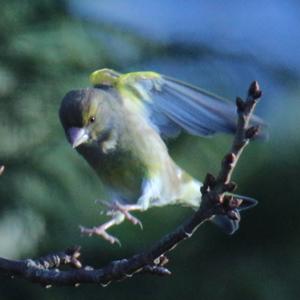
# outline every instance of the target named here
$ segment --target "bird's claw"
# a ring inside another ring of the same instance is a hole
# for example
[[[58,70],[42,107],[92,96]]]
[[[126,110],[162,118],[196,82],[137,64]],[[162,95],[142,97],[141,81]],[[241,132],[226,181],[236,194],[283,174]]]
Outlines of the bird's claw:
[[[106,232],[111,227],[119,224],[125,219],[126,219],[135,225],[139,225],[142,230],[143,228],[141,221],[130,213],[130,211],[135,210],[141,210],[140,206],[136,204],[129,204],[123,205],[117,201],[111,202],[106,201],[102,200],[96,200],[96,203],[99,203],[107,207],[106,215],[113,217],[105,223],[99,226],[88,228],[80,226],[81,233],[85,234],[89,236],[95,235],[100,236],[112,244],[117,244],[121,246],[120,240]]]
[[[121,243],[119,239],[108,233],[107,232],[105,226],[101,225],[100,226],[89,228],[82,226],[80,226],[80,230],[82,234],[85,234],[89,236],[95,235],[100,236],[112,244],[117,244],[121,247]]]
[[[126,219],[132,223],[134,225],[139,225],[140,228],[143,229],[143,226],[141,221],[130,213],[131,207],[130,205],[123,205],[118,202],[114,202],[115,210],[116,210],[124,214],[125,218]]]
[[[130,211],[135,210],[140,210],[140,207],[137,205],[129,205],[131,204],[126,205],[122,205],[120,202],[116,201],[111,202],[103,200],[97,200],[95,202],[101,204],[108,208],[107,212],[106,210],[106,215],[111,216],[112,216],[117,212],[119,212],[123,214],[125,218],[126,219],[134,225],[139,225],[140,228],[143,229],[143,226],[141,221],[130,213]],[[102,214],[105,211],[101,211]]]

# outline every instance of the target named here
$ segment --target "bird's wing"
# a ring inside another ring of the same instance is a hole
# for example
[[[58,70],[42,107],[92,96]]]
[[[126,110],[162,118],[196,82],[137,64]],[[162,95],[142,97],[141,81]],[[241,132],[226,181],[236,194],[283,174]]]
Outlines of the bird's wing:
[[[202,136],[207,136],[219,132],[234,133],[236,129],[236,108],[234,103],[214,95],[206,91],[175,79],[153,72],[135,72],[120,75],[116,78],[115,85],[120,93],[127,96],[125,101],[137,101],[142,103],[146,108],[149,114],[150,119],[159,130],[161,135],[165,138],[176,137],[183,130],[193,135]],[[252,119],[252,125],[264,125],[263,121],[255,115]]]

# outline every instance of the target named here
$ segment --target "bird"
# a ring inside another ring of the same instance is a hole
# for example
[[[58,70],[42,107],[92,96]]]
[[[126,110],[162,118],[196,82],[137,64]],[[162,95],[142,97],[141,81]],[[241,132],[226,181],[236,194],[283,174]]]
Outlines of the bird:
[[[135,211],[145,211],[152,207],[161,207],[167,205],[178,204],[196,209],[201,205],[201,194],[200,190],[202,183],[180,167],[170,156],[167,145],[168,140],[177,138],[182,132],[192,135],[201,137],[210,136],[216,133],[234,134],[236,130],[236,107],[232,102],[215,95],[205,90],[179,80],[151,71],[132,72],[123,74],[108,68],[93,71],[90,76],[91,86],[70,91],[63,97],[59,111],[59,117],[67,139],[72,146],[88,163],[98,175],[106,190],[107,199],[101,203],[106,206],[107,215],[111,216],[108,221],[98,226],[88,228],[81,227],[82,232],[89,235],[97,235],[112,243],[120,243],[119,239],[107,232],[110,227],[120,224],[126,219],[135,224],[139,224],[142,228],[142,222],[131,213]],[[211,221],[219,226],[228,234],[232,234],[239,228],[239,218],[233,220],[224,215],[212,216]],[[243,201],[242,209],[250,208],[256,204],[256,200],[246,197],[241,197]],[[251,125],[264,126],[264,121],[257,116],[252,116]],[[239,216],[239,209],[235,212]]]

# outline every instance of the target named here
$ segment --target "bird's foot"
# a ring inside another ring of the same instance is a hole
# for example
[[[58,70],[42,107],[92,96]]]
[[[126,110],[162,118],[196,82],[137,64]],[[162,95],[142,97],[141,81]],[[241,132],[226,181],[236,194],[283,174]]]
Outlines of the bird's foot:
[[[130,221],[133,225],[138,225],[143,228],[141,221],[130,213],[130,211],[137,210],[142,210],[140,205],[135,204],[129,205],[125,204],[125,206],[117,201],[110,202],[101,200],[96,200],[107,208],[105,211],[107,215],[113,217],[109,221],[99,226],[88,228],[80,226],[81,233],[90,236],[95,235],[100,236],[112,244],[117,244],[121,246],[120,240],[106,232],[112,226],[122,223],[126,219]]]
[[[121,243],[119,239],[108,233],[107,232],[104,225],[106,224],[104,224],[96,227],[94,227],[89,228],[82,226],[80,226],[80,230],[82,234],[85,234],[89,236],[96,235],[101,237],[109,242],[109,243],[113,244],[117,243],[120,247],[121,245]]]
[[[100,200],[96,201],[104,205],[109,209],[106,213],[108,215],[113,215],[117,213],[118,212],[123,214],[125,218],[126,219],[130,222],[135,225],[139,225],[142,230],[143,226],[141,221],[130,213],[130,211],[138,210],[142,210],[141,206],[137,204],[121,204],[120,202],[116,201],[111,202]]]
[[[113,204],[115,208],[114,209],[124,214],[125,218],[126,219],[134,225],[139,225],[142,230],[143,228],[143,226],[141,221],[136,217],[131,214],[130,211],[138,210],[142,210],[141,209],[138,205],[132,204],[134,205],[123,205],[117,201],[113,203]]]

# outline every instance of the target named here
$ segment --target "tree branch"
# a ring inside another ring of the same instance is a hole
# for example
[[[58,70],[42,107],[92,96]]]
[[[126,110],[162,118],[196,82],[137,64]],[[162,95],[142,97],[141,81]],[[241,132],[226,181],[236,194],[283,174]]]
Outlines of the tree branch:
[[[232,173],[242,152],[249,142],[257,133],[260,128],[254,127],[249,127],[249,122],[258,99],[262,96],[257,82],[253,82],[249,87],[248,94],[246,101],[238,97],[236,101],[238,117],[237,130],[229,153],[224,156],[218,176],[207,175],[201,188],[202,196],[202,200],[200,208],[185,222],[172,232],[163,237],[148,250],[135,255],[127,259],[113,261],[103,268],[97,269],[90,267],[83,267],[79,260],[80,252],[80,248],[76,247],[65,251],[48,255],[35,260],[31,259],[23,260],[11,260],[0,257],[0,272],[12,276],[18,276],[33,282],[37,282],[46,286],[57,285],[78,285],[82,283],[96,283],[104,286],[113,281],[125,279],[134,275],[148,273],[162,276],[171,274],[165,265],[168,261],[165,254],[175,248],[177,244],[192,236],[197,228],[214,215],[219,214],[226,214],[229,218],[236,219],[236,208],[241,205],[241,201],[228,194],[236,188],[236,184],[231,181]],[[64,271],[60,270],[61,265],[67,265],[73,267],[73,269]],[[5,167],[0,167],[0,175],[3,171]]]

